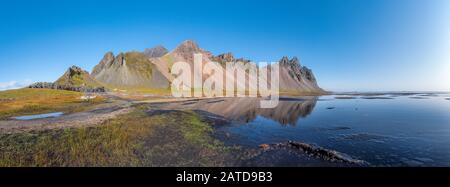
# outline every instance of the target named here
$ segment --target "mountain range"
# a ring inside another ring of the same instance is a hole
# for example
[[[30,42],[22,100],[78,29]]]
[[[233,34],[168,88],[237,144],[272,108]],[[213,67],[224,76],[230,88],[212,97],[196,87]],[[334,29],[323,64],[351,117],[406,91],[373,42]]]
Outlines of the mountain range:
[[[234,73],[224,67],[230,63],[233,67],[237,62],[252,63],[252,61],[242,58],[235,58],[232,53],[226,53],[215,56],[210,52],[199,47],[194,41],[188,40],[177,46],[174,50],[170,51],[162,46],[158,46],[146,49],[142,52],[126,52],[115,55],[111,52],[107,52],[100,61],[93,69],[91,74],[75,66],[70,67],[55,83],[36,83],[30,86],[32,88],[41,88],[48,87],[60,89],[97,91],[138,89],[170,89],[170,84],[175,78],[170,71],[173,64],[180,61],[186,62],[191,65],[192,70],[194,67],[194,53],[203,55],[203,64],[211,61],[219,63],[224,69],[224,77],[225,82],[234,76]],[[325,91],[319,87],[316,79],[312,71],[306,67],[301,65],[297,57],[290,58],[284,57],[279,61],[280,75],[279,80],[280,92],[296,93],[317,94],[325,93]],[[248,85],[248,83],[236,82],[248,88],[256,87],[256,85]],[[246,72],[246,81],[251,76]],[[201,77],[208,77],[208,75],[204,75]],[[200,73],[203,71],[196,71]]]

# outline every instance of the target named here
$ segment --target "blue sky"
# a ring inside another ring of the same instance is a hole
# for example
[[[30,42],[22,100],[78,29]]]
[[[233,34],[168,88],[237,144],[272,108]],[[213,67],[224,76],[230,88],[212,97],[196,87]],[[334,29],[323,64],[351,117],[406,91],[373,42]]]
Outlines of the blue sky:
[[[0,23],[0,89],[10,88],[38,81],[55,81],[70,65],[77,65],[89,71],[95,66],[107,51],[117,52],[135,50],[139,51],[160,44],[172,49],[183,40],[190,39],[197,41],[201,47],[216,54],[230,51],[239,57],[243,57],[258,61],[277,61],[283,56],[298,56],[302,64],[312,69],[324,89],[336,91],[450,91],[450,1],[444,0],[354,0],[238,1],[229,0],[199,1],[152,1],[54,0],[30,1],[16,0],[18,1],[1,2]]]

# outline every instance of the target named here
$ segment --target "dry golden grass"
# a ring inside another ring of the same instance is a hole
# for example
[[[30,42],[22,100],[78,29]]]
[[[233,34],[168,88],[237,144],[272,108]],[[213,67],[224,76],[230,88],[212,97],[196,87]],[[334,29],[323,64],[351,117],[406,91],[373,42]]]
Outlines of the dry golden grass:
[[[86,101],[79,99],[84,94],[77,92],[60,90],[44,89],[27,89],[9,90],[0,92],[0,119],[4,119],[10,117],[20,115],[26,115],[43,113],[52,112],[65,112],[67,113],[81,111],[87,107],[99,103],[103,102],[103,98],[99,97],[92,100]]]

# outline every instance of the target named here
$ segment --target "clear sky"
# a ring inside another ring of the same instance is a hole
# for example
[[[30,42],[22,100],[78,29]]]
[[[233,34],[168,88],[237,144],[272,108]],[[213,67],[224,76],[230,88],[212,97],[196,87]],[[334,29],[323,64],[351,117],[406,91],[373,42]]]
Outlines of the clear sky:
[[[141,51],[147,48],[160,44],[171,50],[184,40],[189,39],[197,41],[201,47],[216,54],[230,51],[239,57],[243,57],[257,61],[277,61],[283,56],[298,56],[302,63],[313,70],[321,86],[327,90],[338,91],[450,91],[450,1],[446,0],[325,0],[261,1],[229,0],[179,1],[163,0],[159,1],[71,0],[32,0],[1,1],[0,22],[0,89],[10,88],[38,81],[55,81],[70,65],[77,65],[89,71],[96,65],[107,51],[117,52],[135,50]]]

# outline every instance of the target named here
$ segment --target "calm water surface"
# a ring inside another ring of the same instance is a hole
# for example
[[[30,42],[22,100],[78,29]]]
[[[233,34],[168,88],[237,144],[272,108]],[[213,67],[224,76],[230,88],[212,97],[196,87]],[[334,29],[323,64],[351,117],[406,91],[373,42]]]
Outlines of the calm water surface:
[[[40,119],[49,118],[53,118],[62,116],[65,113],[61,112],[56,112],[52,113],[40,114],[34,115],[30,115],[14,117],[11,119],[20,120],[26,120],[24,121],[29,120]]]
[[[188,102],[180,105],[184,108],[205,111],[212,114],[227,118],[232,124],[217,125],[217,133],[219,138],[229,145],[237,145],[249,148],[256,148],[261,144],[269,144],[296,141],[308,143],[347,154],[356,159],[364,160],[375,166],[450,166],[450,105],[449,94],[386,94],[373,96],[352,96],[334,95],[318,97],[283,98],[275,109],[260,109],[258,100],[245,98],[215,99],[211,101]],[[179,104],[173,108],[180,108]]]
[[[426,96],[394,96],[387,95],[373,99],[363,98],[358,96],[354,99],[335,99],[335,96],[328,96],[302,101],[282,101],[278,107],[271,111],[275,112],[293,103],[303,103],[310,102],[309,107],[292,108],[282,116],[258,115],[245,122],[236,121],[230,125],[220,127],[218,132],[222,132],[233,138],[225,138],[227,143],[253,147],[266,143],[284,142],[290,140],[310,143],[351,155],[354,158],[365,160],[373,165],[384,166],[450,166],[450,101],[446,99],[448,95]],[[298,115],[298,110],[303,110],[303,115]]]

